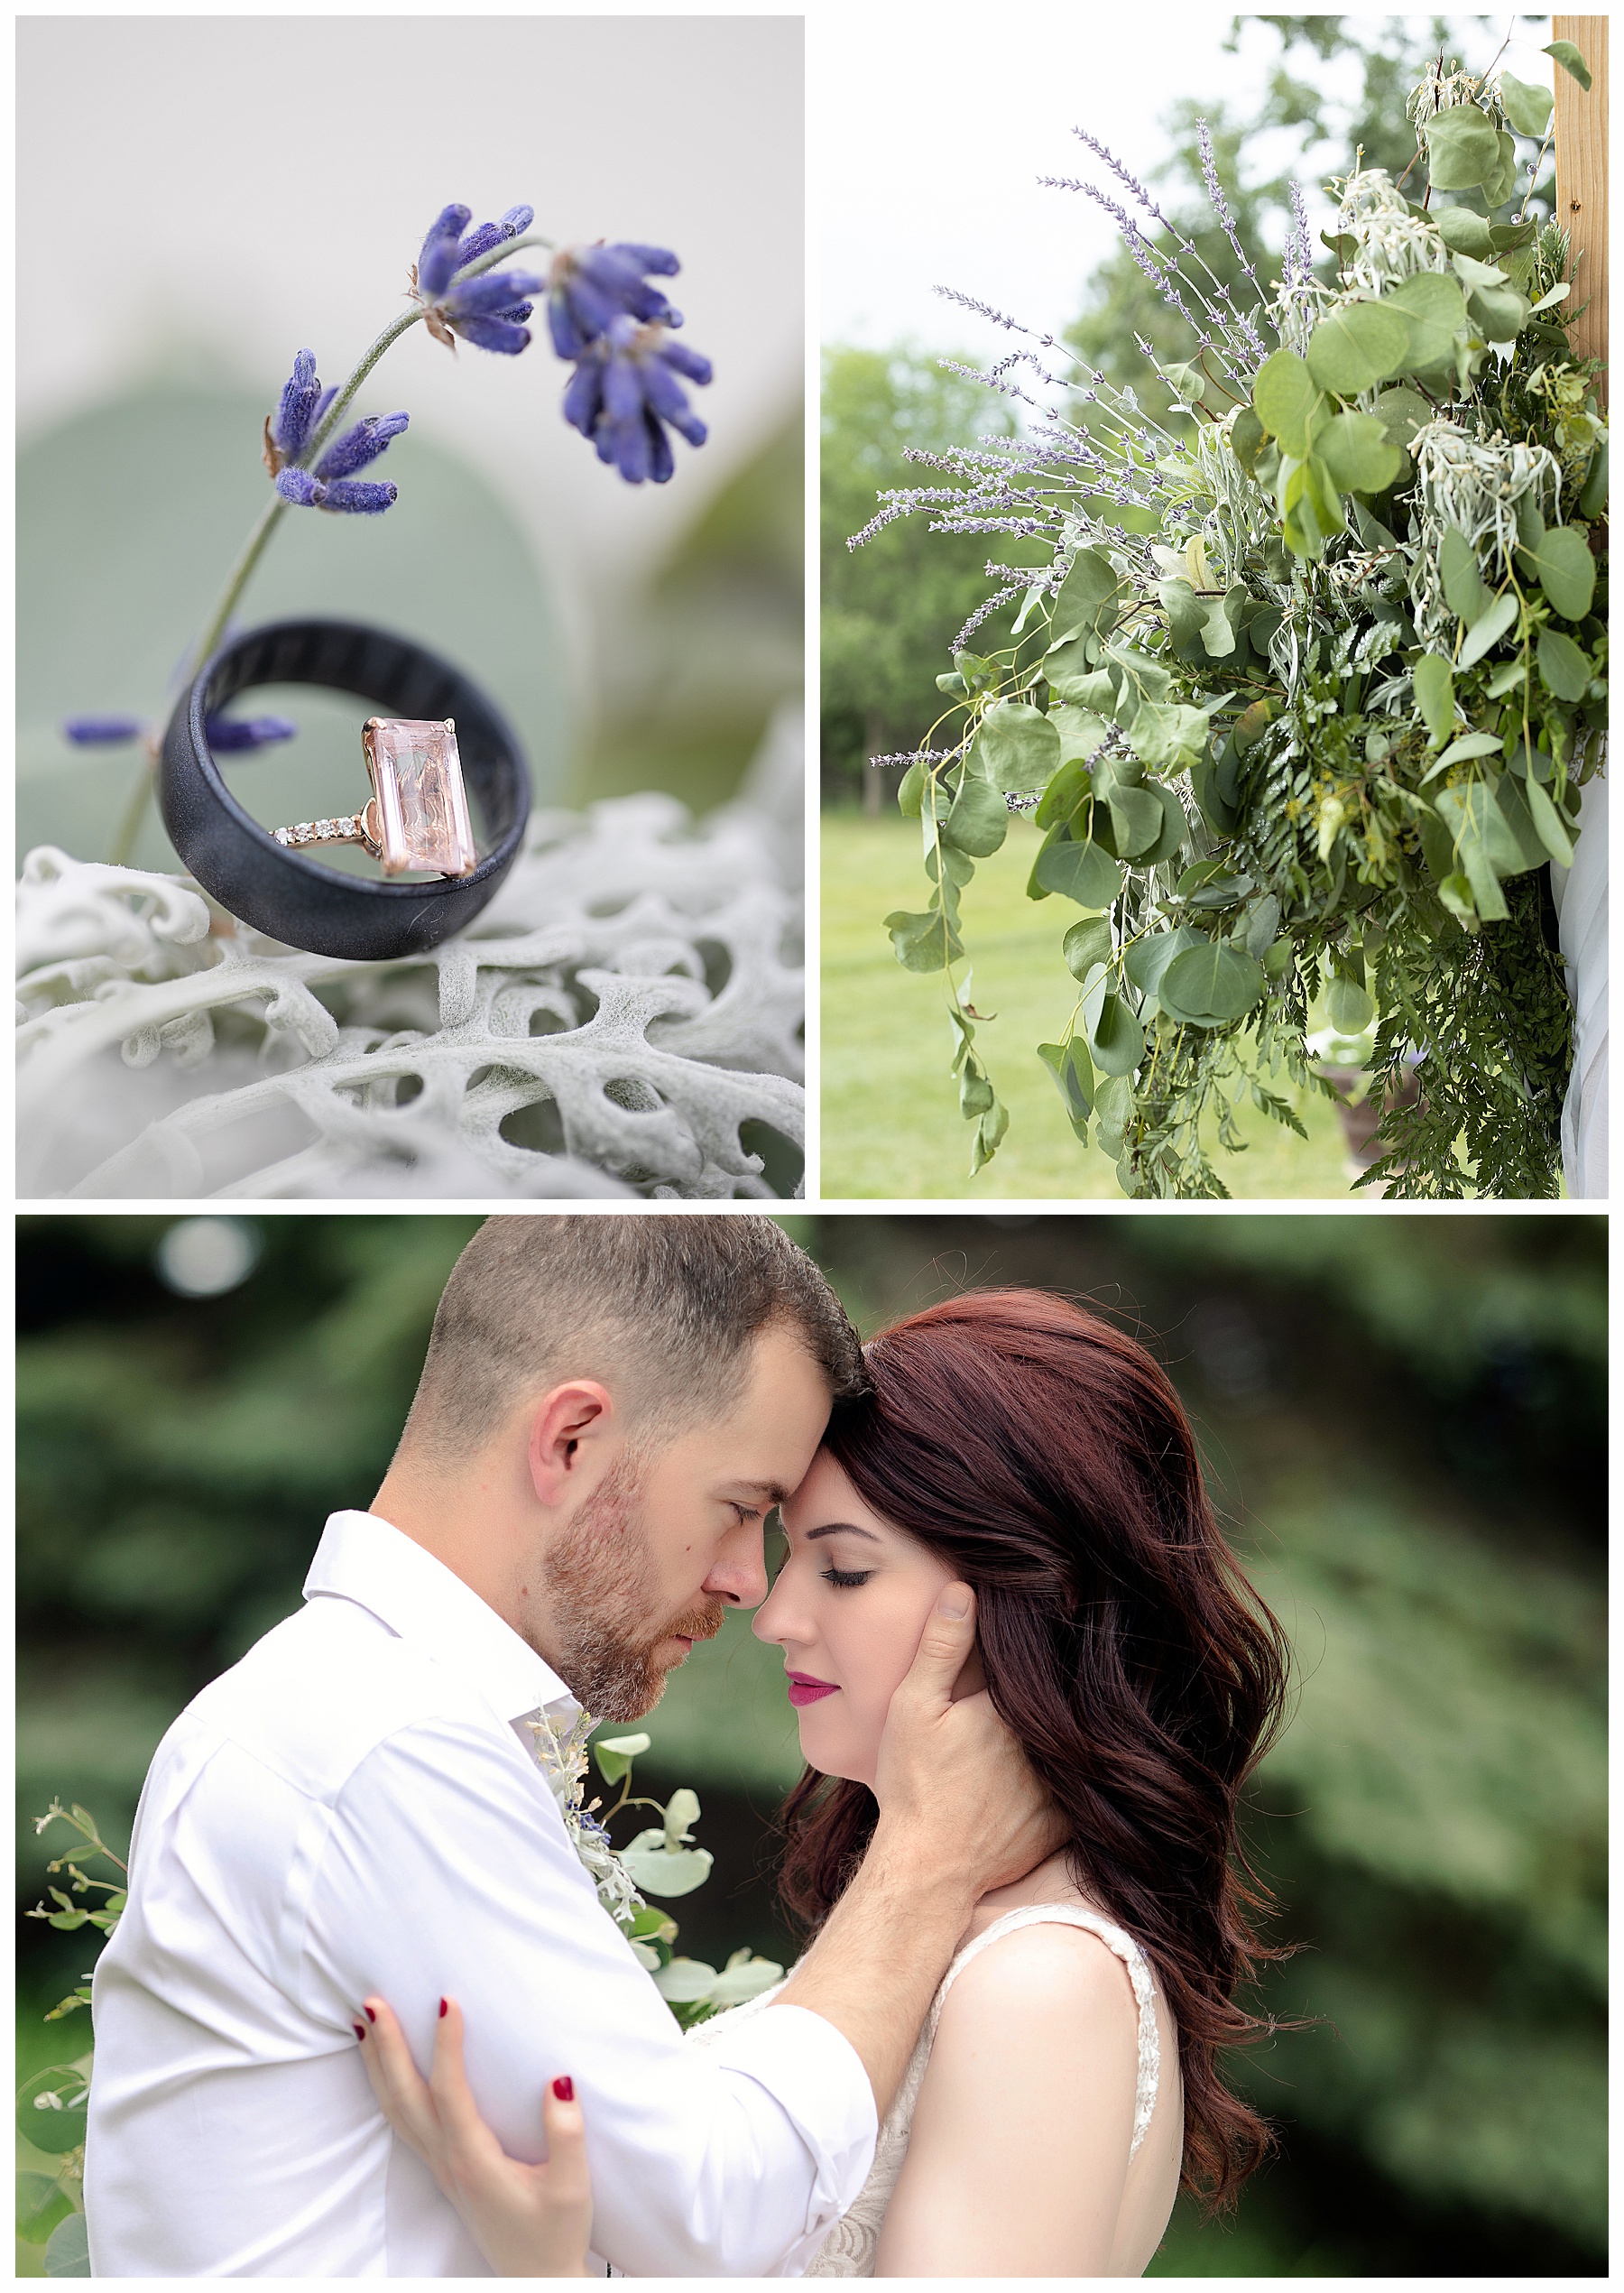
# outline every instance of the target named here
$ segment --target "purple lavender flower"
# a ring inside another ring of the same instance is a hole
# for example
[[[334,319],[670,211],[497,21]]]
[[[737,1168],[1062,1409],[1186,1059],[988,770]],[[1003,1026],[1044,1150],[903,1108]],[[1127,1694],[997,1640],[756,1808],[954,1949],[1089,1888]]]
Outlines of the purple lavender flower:
[[[548,319],[555,350],[561,358],[580,360],[590,344],[606,334],[617,316],[673,327],[683,323],[660,290],[650,283],[643,274],[675,275],[680,267],[677,256],[668,250],[636,243],[598,243],[563,249],[553,260],[548,282]]]
[[[313,353],[307,348],[297,355],[291,377],[283,388],[277,414],[266,420],[264,458],[273,477],[284,465],[298,461],[337,393],[333,388],[323,392],[317,375]]]
[[[64,721],[60,728],[66,739],[73,744],[85,746],[124,745],[141,737],[145,729],[144,720],[135,717],[109,715],[76,717]]]
[[[298,727],[291,719],[273,716],[247,719],[233,719],[220,715],[207,718],[204,730],[210,749],[218,752],[243,752],[296,737]]]
[[[353,513],[377,514],[391,506],[397,497],[397,488],[391,483],[353,483],[354,473],[369,465],[385,450],[392,439],[407,430],[410,416],[399,411],[386,415],[364,417],[331,445],[312,471],[293,467],[281,469],[275,477],[276,489],[289,504]]]
[[[707,439],[706,425],[693,412],[678,376],[703,386],[713,378],[711,362],[675,339],[662,325],[640,324],[624,313],[612,319],[605,332],[586,348],[565,393],[565,418],[595,443],[600,460],[615,465],[627,484],[666,483],[674,472],[674,459],[665,427],[668,423],[697,448]]]
[[[483,225],[466,235],[457,246],[455,269],[460,270],[505,241],[521,236],[533,219],[534,209],[527,204],[509,209],[498,222]]]
[[[417,298],[426,304],[425,321],[433,337],[454,349],[457,335],[492,352],[518,356],[531,339],[524,324],[533,307],[527,298],[540,291],[546,282],[541,277],[520,272],[489,273],[470,279],[459,276],[467,265],[505,241],[521,234],[534,216],[528,205],[512,208],[498,221],[467,231],[470,210],[456,204],[445,208],[429,231],[413,276]]]
[[[431,302],[437,300],[449,284],[458,266],[458,251],[472,212],[466,206],[450,205],[444,208],[430,227],[419,257],[415,275],[416,290],[422,300]]]

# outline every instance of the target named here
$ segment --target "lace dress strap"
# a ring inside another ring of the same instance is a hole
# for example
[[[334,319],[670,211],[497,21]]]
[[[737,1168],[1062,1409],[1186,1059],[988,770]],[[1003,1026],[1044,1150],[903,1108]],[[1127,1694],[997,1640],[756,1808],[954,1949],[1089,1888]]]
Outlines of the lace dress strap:
[[[1155,2010],[1155,1988],[1149,1961],[1140,1944],[1123,1929],[1098,1913],[1077,1905],[1057,1903],[1022,1906],[1000,1918],[970,1942],[954,1959],[937,1993],[926,2028],[926,2037],[933,2042],[948,1991],[966,1965],[993,1942],[1020,1928],[1042,1924],[1070,1925],[1093,1933],[1123,1962],[1130,1980],[1138,2007],[1138,2065],[1134,2123],[1130,2159],[1136,2155],[1150,2122],[1158,2094],[1160,2063],[1160,2041]]]

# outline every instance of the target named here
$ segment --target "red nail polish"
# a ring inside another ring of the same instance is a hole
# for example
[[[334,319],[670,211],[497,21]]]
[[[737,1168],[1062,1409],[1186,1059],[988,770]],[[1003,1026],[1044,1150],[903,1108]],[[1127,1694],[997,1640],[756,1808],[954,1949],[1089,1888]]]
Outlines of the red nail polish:
[[[358,2041],[364,2040],[365,2034],[364,2026],[359,2023],[351,2025]]]
[[[448,2011],[448,2001],[443,1997],[439,2000],[438,2011],[439,2017],[443,2020]]]
[[[374,2011],[368,2006],[363,2006],[368,2022],[375,2024],[376,2019]]]
[[[552,2089],[555,2096],[559,2102],[569,2103],[575,2099],[573,2081],[569,2076],[560,2076],[552,2081]]]

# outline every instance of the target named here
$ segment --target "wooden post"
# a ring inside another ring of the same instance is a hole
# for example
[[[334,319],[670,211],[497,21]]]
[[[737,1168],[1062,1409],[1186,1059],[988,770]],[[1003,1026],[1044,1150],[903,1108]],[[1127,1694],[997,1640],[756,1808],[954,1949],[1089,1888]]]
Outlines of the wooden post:
[[[1592,87],[1587,93],[1560,64],[1555,64],[1556,199],[1555,221],[1571,233],[1573,266],[1573,300],[1589,306],[1569,336],[1575,352],[1601,360],[1604,370],[1597,381],[1597,399],[1604,412],[1608,402],[1608,207],[1607,175],[1609,19],[1603,15],[1553,17],[1553,39],[1568,40],[1581,51],[1592,75]]]

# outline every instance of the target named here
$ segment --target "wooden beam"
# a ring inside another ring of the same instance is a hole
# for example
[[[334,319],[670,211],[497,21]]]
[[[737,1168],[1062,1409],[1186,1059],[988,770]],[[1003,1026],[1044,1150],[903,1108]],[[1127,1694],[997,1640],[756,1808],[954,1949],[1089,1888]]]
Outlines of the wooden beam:
[[[1606,16],[1554,16],[1553,39],[1571,41],[1582,53],[1593,79],[1587,93],[1560,64],[1554,65],[1555,103],[1556,221],[1571,233],[1574,303],[1589,305],[1569,336],[1577,353],[1603,362],[1596,394],[1603,411],[1607,407],[1608,313],[1608,20]]]

